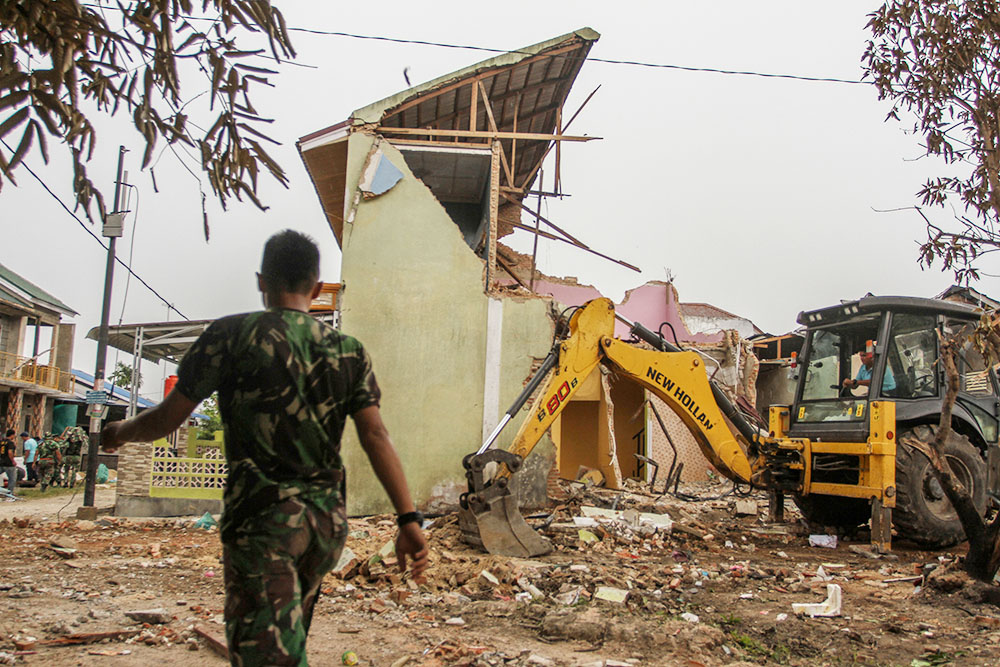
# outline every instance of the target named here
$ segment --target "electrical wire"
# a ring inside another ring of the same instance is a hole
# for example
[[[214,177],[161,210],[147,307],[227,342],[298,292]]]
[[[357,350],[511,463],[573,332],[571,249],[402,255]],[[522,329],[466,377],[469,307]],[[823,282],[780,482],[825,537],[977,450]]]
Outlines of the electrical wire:
[[[129,248],[129,254],[128,263],[130,266],[133,260],[134,246],[137,228],[140,198],[138,188],[130,184],[122,183],[123,186],[130,188],[129,197],[126,204],[126,211],[131,198],[131,192],[134,191],[136,196],[136,209],[133,218],[133,222]],[[119,326],[122,324],[126,305],[131,278],[131,273],[127,277],[122,300],[122,306],[119,319]]]
[[[588,57],[582,59],[600,63],[659,69],[669,69],[682,71],[793,80],[813,82],[870,85],[863,81],[838,78],[761,72],[749,70],[737,70],[680,65],[664,63],[654,63],[635,60]],[[424,40],[397,38],[374,35],[366,35],[336,31],[329,31],[312,28],[289,26],[288,31],[316,35],[404,44],[476,51],[498,54],[534,55],[545,55],[529,51],[500,49],[464,44],[454,44]],[[125,11],[119,7],[113,7],[97,3],[82,6]],[[210,17],[182,16],[177,17],[190,20],[218,21]],[[550,57],[568,59],[581,59],[577,56],[558,54]],[[289,64],[310,67],[316,67],[288,60],[282,61]],[[261,53],[260,57],[275,59]]]
[[[126,183],[121,183],[122,186],[130,188],[124,209],[129,210],[132,190],[136,193],[136,207],[133,222],[129,248],[129,253],[128,264],[131,265],[133,260],[134,246],[138,219],[140,197],[139,199],[139,190],[134,185]],[[122,326],[127,301],[131,278],[131,273],[127,277],[125,287],[123,292],[122,305],[118,322],[118,326]],[[113,374],[117,369],[121,350],[115,346],[115,356],[112,368],[114,369]],[[115,386],[113,378],[111,381],[111,393],[113,394]]]
[[[632,60],[588,57],[583,60],[608,64],[679,70],[684,71],[798,80],[804,81],[869,85],[862,81],[844,79],[833,77],[818,77],[777,73],[769,73],[746,70],[733,70],[717,68],[698,67],[661,63],[654,63]],[[410,44],[487,52],[496,54],[543,55],[535,52],[516,50],[505,50],[469,45],[452,44],[437,42],[348,33],[335,31],[326,31],[308,28],[288,27],[289,31],[328,36],[334,36],[365,40],[382,41],[404,44]],[[579,56],[556,55],[551,57],[580,59]]]
[[[25,168],[55,201],[59,203],[66,212],[77,221],[84,230],[91,236],[107,251],[108,246],[71,210],[27,164],[23,160],[20,166]],[[128,265],[121,259],[116,256],[115,260],[133,276],[145,287],[185,321],[191,320],[183,314],[170,302],[151,286]],[[0,143],[12,153],[14,152],[4,140],[0,138]]]

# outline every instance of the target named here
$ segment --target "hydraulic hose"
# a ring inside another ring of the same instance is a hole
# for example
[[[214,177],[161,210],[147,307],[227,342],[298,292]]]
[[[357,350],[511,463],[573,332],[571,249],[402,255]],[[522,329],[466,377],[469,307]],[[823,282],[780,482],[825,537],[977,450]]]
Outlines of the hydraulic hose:
[[[714,380],[709,379],[709,383],[716,402],[723,413],[733,424],[748,444],[754,442],[758,432],[736,408],[722,389]],[[669,342],[657,333],[647,328],[640,323],[634,323],[616,315],[621,320],[630,326],[630,334],[664,352],[681,352],[682,349]]]

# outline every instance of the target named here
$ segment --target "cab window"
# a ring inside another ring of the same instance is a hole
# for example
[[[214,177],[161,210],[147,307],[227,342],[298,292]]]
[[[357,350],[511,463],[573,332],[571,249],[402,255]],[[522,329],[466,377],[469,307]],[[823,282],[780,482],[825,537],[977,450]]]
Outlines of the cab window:
[[[893,316],[887,351],[888,355],[887,374],[891,369],[896,385],[893,391],[883,391],[884,395],[905,399],[912,398],[933,397],[938,395],[938,343],[935,317],[931,315],[915,315],[896,312]]]

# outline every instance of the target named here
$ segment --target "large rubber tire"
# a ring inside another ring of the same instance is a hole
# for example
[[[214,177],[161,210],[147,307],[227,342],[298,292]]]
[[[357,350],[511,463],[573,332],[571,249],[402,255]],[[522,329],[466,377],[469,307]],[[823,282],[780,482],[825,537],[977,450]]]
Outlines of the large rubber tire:
[[[794,500],[805,519],[810,523],[841,528],[853,528],[868,522],[871,516],[870,501],[863,499],[815,494],[804,496],[796,494]]]
[[[965,532],[955,511],[935,476],[929,459],[921,450],[905,443],[910,437],[928,444],[934,439],[935,429],[928,426],[918,426],[900,434],[897,440],[896,471],[896,506],[893,512],[893,523],[899,536],[929,548],[939,548],[951,546],[965,540]],[[944,445],[944,454],[952,471],[969,492],[977,508],[983,513],[986,505],[986,467],[979,450],[972,445],[968,438],[952,431]]]

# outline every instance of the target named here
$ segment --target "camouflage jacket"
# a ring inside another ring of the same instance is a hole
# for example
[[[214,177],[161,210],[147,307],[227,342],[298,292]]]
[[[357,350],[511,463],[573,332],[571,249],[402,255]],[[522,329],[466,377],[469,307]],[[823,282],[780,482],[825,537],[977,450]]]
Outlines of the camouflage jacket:
[[[60,436],[50,433],[46,438],[39,443],[37,453],[38,459],[50,459],[55,460],[60,458],[65,444]]]
[[[76,426],[66,428],[61,436],[62,440],[66,443],[63,449],[64,454],[70,456],[79,456],[89,447],[89,437],[82,427]]]
[[[343,503],[340,439],[348,416],[379,402],[380,394],[368,355],[358,341],[298,310],[275,309],[221,318],[212,324],[192,346],[180,364],[176,389],[192,401],[201,401],[218,389],[218,404],[224,428],[225,451],[229,470],[224,497],[224,514],[220,527],[224,541],[234,540],[242,528],[252,529],[255,514],[267,506],[296,495],[328,512]]]

